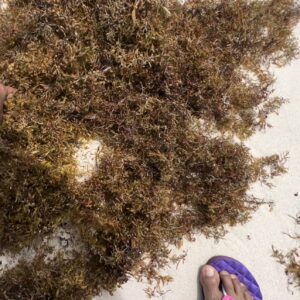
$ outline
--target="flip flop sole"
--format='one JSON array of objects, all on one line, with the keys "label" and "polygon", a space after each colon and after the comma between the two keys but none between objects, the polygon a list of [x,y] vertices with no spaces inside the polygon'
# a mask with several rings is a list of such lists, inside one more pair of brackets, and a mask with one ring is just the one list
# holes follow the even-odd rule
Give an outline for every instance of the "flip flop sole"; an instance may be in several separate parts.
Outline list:
[{"label": "flip flop sole", "polygon": [[208,264],[215,268],[219,273],[222,271],[226,271],[230,274],[234,274],[235,275],[239,278],[240,282],[244,284],[245,285],[252,296],[254,300],[263,300],[262,294],[259,286],[253,275],[251,273],[242,263],[230,257],[224,256],[215,256],[210,259],[207,263]]}]

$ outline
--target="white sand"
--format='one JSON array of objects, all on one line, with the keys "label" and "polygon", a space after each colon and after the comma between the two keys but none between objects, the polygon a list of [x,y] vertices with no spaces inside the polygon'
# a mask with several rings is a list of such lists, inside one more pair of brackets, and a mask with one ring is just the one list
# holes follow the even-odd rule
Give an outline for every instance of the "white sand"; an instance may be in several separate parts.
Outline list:
[{"label": "white sand", "polygon": [[[248,224],[230,229],[224,240],[217,243],[212,239],[206,239],[202,236],[197,236],[194,243],[185,242],[184,249],[189,250],[185,263],[177,268],[173,267],[165,271],[175,279],[166,289],[171,291],[156,299],[163,300],[195,300],[201,299],[197,282],[197,277],[199,266],[207,261],[213,255],[228,255],[240,260],[247,265],[260,283],[263,295],[265,300],[300,299],[300,290],[292,287],[288,288],[288,281],[284,271],[284,267],[276,262],[272,256],[272,244],[279,249],[288,251],[295,247],[300,248],[300,244],[283,233],[294,235],[297,229],[295,223],[290,216],[294,216],[300,211],[300,59],[283,69],[275,70],[277,81],[275,87],[277,95],[286,97],[291,101],[282,107],[278,116],[271,116],[270,121],[273,126],[264,133],[259,133],[252,137],[247,143],[254,155],[259,156],[289,151],[289,159],[287,165],[289,169],[289,173],[274,180],[275,187],[271,189],[257,185],[254,189],[254,194],[267,200],[272,200],[276,203],[272,212],[268,207],[261,207]],[[144,286],[134,280],[130,281],[117,291],[113,297],[106,294],[94,300],[143,300],[147,298],[143,291]],[[300,25],[295,31],[300,40]],[[299,191],[299,197],[293,195]]]},{"label": "white sand", "polygon": [[98,140],[92,139],[88,139],[90,140],[83,140],[79,143],[79,147],[78,147],[74,158],[77,164],[76,176],[76,180],[80,183],[82,183],[90,178],[93,174],[97,167],[97,158],[100,154],[103,149],[102,143]]}]

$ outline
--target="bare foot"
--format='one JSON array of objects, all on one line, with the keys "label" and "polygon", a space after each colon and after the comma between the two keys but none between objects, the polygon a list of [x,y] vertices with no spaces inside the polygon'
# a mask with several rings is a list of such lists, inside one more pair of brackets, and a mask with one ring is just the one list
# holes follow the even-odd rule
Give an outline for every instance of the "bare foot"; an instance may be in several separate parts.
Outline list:
[{"label": "bare foot", "polygon": [[200,274],[200,280],[203,290],[204,296],[204,300],[221,300],[223,296],[219,288],[221,281],[228,296],[232,297],[236,300],[251,300],[253,299],[247,289],[239,280],[235,275],[231,275],[223,270],[220,274],[210,265],[206,265],[202,267]]},{"label": "bare foot", "polygon": [[13,94],[17,91],[13,88],[8,86],[4,86],[4,85],[0,83],[0,125],[2,124],[3,120],[3,108],[4,104],[7,99],[8,96]]}]

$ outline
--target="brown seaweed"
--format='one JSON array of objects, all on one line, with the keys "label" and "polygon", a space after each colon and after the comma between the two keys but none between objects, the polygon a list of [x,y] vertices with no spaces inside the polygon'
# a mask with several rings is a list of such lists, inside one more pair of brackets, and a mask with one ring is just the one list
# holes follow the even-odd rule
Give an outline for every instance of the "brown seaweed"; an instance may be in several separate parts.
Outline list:
[{"label": "brown seaweed", "polygon": [[[268,68],[273,64],[282,66],[291,61],[299,53],[292,31],[299,18],[299,7],[294,0],[249,1],[245,0],[217,1],[191,0],[182,5],[172,0],[54,0],[9,0],[7,10],[0,12],[0,81],[19,90],[14,99],[7,104],[4,124],[0,129],[0,249],[15,252],[54,231],[66,219],[78,230],[85,251],[76,251],[76,260],[58,257],[49,262],[44,262],[44,252],[31,262],[22,262],[11,270],[6,270],[0,280],[0,290],[13,299],[86,299],[104,290],[112,291],[131,276],[155,281],[159,284],[169,282],[169,278],[161,276],[159,270],[175,260],[170,253],[169,247],[198,232],[218,238],[224,234],[225,226],[246,222],[263,201],[249,195],[249,189],[257,180],[267,184],[269,179],[285,172],[283,156],[275,155],[256,159],[242,142],[234,142],[233,135],[243,139],[268,125],[268,115],[277,111],[285,100],[272,95],[273,76]],[[105,145],[105,151],[98,158],[98,168],[91,178],[79,186],[74,177],[74,148],[82,136],[100,139]]]}]

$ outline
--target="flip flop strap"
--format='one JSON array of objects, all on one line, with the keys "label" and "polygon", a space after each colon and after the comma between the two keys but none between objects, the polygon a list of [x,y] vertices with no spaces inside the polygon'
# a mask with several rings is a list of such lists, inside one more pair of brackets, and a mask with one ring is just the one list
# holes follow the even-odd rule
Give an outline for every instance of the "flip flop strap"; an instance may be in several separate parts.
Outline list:
[{"label": "flip flop strap", "polygon": [[221,299],[224,300],[235,300],[233,297],[229,296],[225,296]]}]

